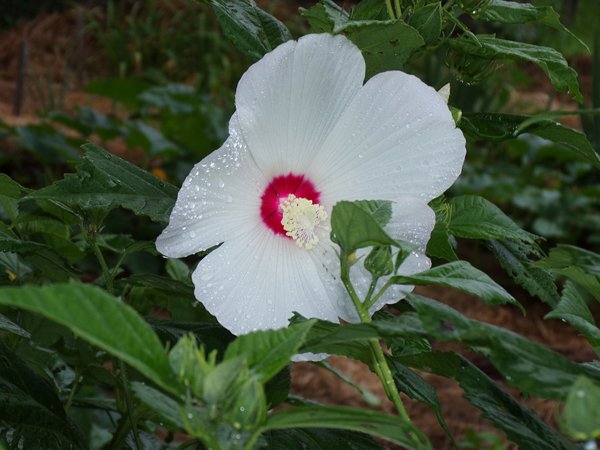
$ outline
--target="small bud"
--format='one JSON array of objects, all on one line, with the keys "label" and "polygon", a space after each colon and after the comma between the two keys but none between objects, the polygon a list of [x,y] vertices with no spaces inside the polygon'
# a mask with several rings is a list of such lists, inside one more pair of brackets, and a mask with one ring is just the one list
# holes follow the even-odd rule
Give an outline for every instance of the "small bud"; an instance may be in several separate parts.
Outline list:
[{"label": "small bud", "polygon": [[394,269],[394,267],[391,250],[389,246],[375,246],[371,251],[365,260],[364,265],[365,267],[373,276],[378,277],[389,275]]}]

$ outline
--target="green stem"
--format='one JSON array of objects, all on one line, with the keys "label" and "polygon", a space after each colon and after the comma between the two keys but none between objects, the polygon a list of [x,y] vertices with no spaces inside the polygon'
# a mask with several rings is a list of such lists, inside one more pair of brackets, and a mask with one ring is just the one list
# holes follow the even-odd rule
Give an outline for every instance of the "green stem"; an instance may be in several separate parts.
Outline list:
[{"label": "green stem", "polygon": [[[393,379],[392,374],[378,339],[373,337],[369,342],[371,348],[373,361],[372,364],[375,371],[382,383],[387,396],[391,400],[402,419],[411,424],[410,418],[404,406],[401,398]],[[372,320],[368,312],[368,306],[361,302],[350,280],[348,260],[348,255],[342,252],[341,257],[341,279],[353,302],[360,319],[362,323],[371,323]],[[373,300],[378,299],[382,291],[380,291]]]},{"label": "green stem", "polygon": [[[138,450],[143,450],[143,445],[138,432],[130,386],[127,374],[127,370],[125,364],[122,360],[118,360],[119,372],[125,399],[125,405],[127,410],[127,414],[130,424],[136,446]],[[114,295],[113,277],[100,248],[97,243],[95,236],[95,231],[90,234],[90,242],[101,268],[107,291],[112,295]]]},{"label": "green stem", "polygon": [[392,0],[385,0],[386,6],[387,11],[390,19],[393,20],[397,19],[396,18],[393,7],[391,1]]},{"label": "green stem", "polygon": [[400,2],[400,0],[394,0],[396,18],[401,18],[402,16]]},{"label": "green stem", "polygon": [[92,234],[91,240],[93,249],[99,263],[102,271],[105,284],[108,292],[113,296],[114,291],[113,280],[112,276],[105,259],[96,241],[95,237],[96,236]]},{"label": "green stem", "polygon": [[76,392],[80,382],[81,375],[79,371],[79,368],[77,368],[75,373],[75,377],[66,403],[64,408],[66,412],[67,411],[68,411],[73,401]]},{"label": "green stem", "polygon": [[365,306],[367,310],[373,306],[375,304],[376,304],[383,294],[394,284],[392,279],[390,278],[382,287],[380,291],[372,298],[366,298],[365,301]]},{"label": "green stem", "polygon": [[122,360],[118,360],[120,376],[123,387],[127,412],[128,417],[130,422],[135,443],[138,450],[143,450],[143,445],[141,441],[137,427],[137,421],[135,417],[134,407],[131,392],[130,386],[127,373],[127,369],[124,362]]}]

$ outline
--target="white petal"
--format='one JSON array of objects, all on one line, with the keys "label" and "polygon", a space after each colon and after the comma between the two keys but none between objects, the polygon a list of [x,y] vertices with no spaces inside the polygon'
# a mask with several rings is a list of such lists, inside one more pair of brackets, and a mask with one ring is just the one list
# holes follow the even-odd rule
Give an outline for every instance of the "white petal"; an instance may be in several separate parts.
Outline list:
[{"label": "white petal", "polygon": [[168,257],[180,257],[192,254],[245,233],[254,228],[260,221],[260,196],[266,185],[265,179],[257,168],[236,129],[236,119],[234,114],[230,123],[230,136],[223,146],[195,165],[180,189],[176,203],[171,213],[168,225],[156,241],[157,250]]},{"label": "white petal", "polygon": [[416,77],[400,72],[384,72],[370,79],[347,108],[315,158],[308,174],[322,192],[322,201],[333,203],[341,199],[394,199],[398,194],[415,196],[426,202],[444,192],[457,178],[461,170],[465,155],[465,140],[460,130],[456,128],[450,112],[442,97],[432,88],[424,84]]},{"label": "white petal", "polygon": [[[430,268],[431,262],[425,254],[426,247],[435,223],[435,215],[429,206],[417,199],[408,197],[403,197],[392,203],[392,218],[385,228],[389,235],[397,239],[409,242],[417,246],[417,250],[411,253],[399,268],[398,273],[407,275],[420,272]],[[362,249],[356,253],[360,259],[351,269],[351,280],[361,299],[366,296],[372,279],[371,275],[364,267],[364,259],[371,249]],[[370,308],[371,314],[380,309],[386,304],[397,302],[413,290],[414,286],[401,286],[397,285],[389,288],[381,297],[377,303]],[[354,322],[358,321],[358,317],[354,311],[342,318]],[[382,287],[387,278],[378,281],[376,292]]]},{"label": "white petal", "polygon": [[313,317],[338,322],[338,311],[331,305],[330,298],[321,280],[318,268],[310,257],[310,252],[299,248],[292,240],[275,235],[261,223],[243,236],[228,240],[199,263],[192,277],[195,287],[195,295],[218,320],[225,327],[235,334],[242,334],[258,329],[286,327],[289,319],[295,310],[307,318]]},{"label": "white petal", "polygon": [[332,36],[328,34],[306,35],[297,41],[289,41],[273,50],[248,69],[239,82],[236,94],[236,108],[244,137],[257,163],[267,178],[291,172],[303,173],[350,101],[360,89],[364,80],[365,66],[364,60],[358,48],[343,36]]}]

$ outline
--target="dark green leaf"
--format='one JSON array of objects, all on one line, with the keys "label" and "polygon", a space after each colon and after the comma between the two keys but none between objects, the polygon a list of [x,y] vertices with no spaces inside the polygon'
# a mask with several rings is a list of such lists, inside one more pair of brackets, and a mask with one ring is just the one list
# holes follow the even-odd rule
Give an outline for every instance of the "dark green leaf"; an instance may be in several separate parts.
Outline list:
[{"label": "dark green leaf", "polygon": [[482,412],[484,416],[505,432],[509,439],[518,444],[520,450],[574,450],[578,448],[559,433],[545,423],[530,409],[520,404],[500,387],[482,371],[460,355],[450,352],[432,352],[398,358],[401,362],[412,367],[456,380],[464,391],[465,398]]},{"label": "dark green leaf", "polygon": [[[508,330],[467,318],[451,308],[436,301],[409,293],[408,300],[415,309],[420,322],[419,326],[426,330],[427,334],[442,342],[446,341],[463,343],[488,355],[495,367],[503,374],[510,385],[518,387],[527,393],[545,398],[565,399],[568,389],[579,375],[586,375],[600,380],[600,372],[589,367],[575,364],[556,352],[543,345],[536,343]],[[386,324],[379,322],[378,327],[387,326],[391,328],[398,326],[398,331],[407,331],[401,315],[397,320]],[[409,325],[415,325],[411,321]]]},{"label": "dark green leaf", "polygon": [[[395,416],[386,415],[378,412],[361,409],[323,406],[300,406],[281,410],[269,417],[265,425],[264,430],[276,430],[292,428],[325,428],[349,430],[374,435],[415,450],[432,448],[423,434],[414,427]],[[418,438],[418,443],[413,439]]]},{"label": "dark green leaf", "polygon": [[598,255],[594,253],[574,246],[564,245],[559,245],[552,249],[547,257],[536,262],[534,266],[548,269],[555,273],[563,276],[582,286],[596,299],[600,301],[600,278],[597,274],[599,269],[598,264]]},{"label": "dark green leaf", "polygon": [[347,13],[340,7],[331,0],[322,0],[318,3],[309,9],[300,8],[300,13],[309,23],[313,31],[320,33],[323,32],[334,33],[348,22],[349,18]]},{"label": "dark green leaf", "polygon": [[228,347],[225,353],[225,361],[240,356],[244,356],[251,371],[255,373],[261,381],[266,382],[281,370],[288,365],[292,357],[303,344],[309,331],[314,324],[313,319],[283,329],[259,331],[240,336]]},{"label": "dark green leaf", "polygon": [[416,8],[410,20],[409,24],[416,29],[417,29],[427,44],[431,44],[439,38],[442,30],[442,10],[441,3],[437,2],[438,3],[432,3]]},{"label": "dark green leaf", "polygon": [[454,38],[449,41],[450,47],[463,54],[491,60],[504,59],[535,63],[546,73],[555,89],[560,91],[567,90],[577,102],[582,102],[582,97],[577,78],[577,72],[570,67],[560,52],[552,48],[501,39],[488,35],[476,35],[477,40],[465,37]]},{"label": "dark green leaf", "polygon": [[166,353],[158,338],[140,316],[131,308],[99,288],[79,283],[45,285],[40,287],[29,286],[18,288],[0,288],[0,304],[16,307],[40,314],[71,329],[75,334],[126,362],[165,389],[174,393],[176,389]]},{"label": "dark green leaf", "polygon": [[443,417],[439,400],[435,389],[419,375],[398,361],[397,359],[389,358],[390,367],[393,375],[394,381],[400,391],[404,392],[411,398],[419,401],[427,405],[433,410],[440,425],[452,440],[451,434]]},{"label": "dark green leaf", "polygon": [[67,174],[64,179],[31,194],[26,198],[55,200],[85,208],[98,208],[109,210],[119,206],[132,210],[136,215],[145,215],[158,222],[167,222],[171,208],[174,204],[177,193],[177,187],[160,180],[153,175],[113,155],[93,144],[89,143],[83,146],[85,153],[77,168],[77,174]]},{"label": "dark green leaf", "polygon": [[465,261],[457,261],[435,267],[427,271],[411,275],[401,275],[393,277],[394,282],[398,284],[431,285],[439,285],[453,288],[478,297],[491,304],[503,304],[507,303],[518,304],[516,299],[484,273],[474,267]]},{"label": "dark green leaf", "polygon": [[258,60],[265,54],[281,44],[291,39],[291,34],[284,24],[258,7],[254,0],[203,0],[212,5],[224,33],[242,53],[254,60]]},{"label": "dark green leaf", "polygon": [[594,440],[600,438],[600,388],[586,377],[579,377],[573,386],[566,400],[562,416],[562,427],[565,432],[575,440],[580,441],[585,441]]},{"label": "dark green leaf", "polygon": [[0,438],[7,439],[12,448],[55,450],[72,450],[85,448],[82,437],[76,427],[71,422],[66,415],[61,402],[50,383],[39,376],[25,364],[19,356],[14,353],[0,339]]},{"label": "dark green leaf", "polygon": [[265,433],[263,436],[265,443],[265,449],[272,450],[331,450],[335,449],[354,450],[384,450],[374,439],[365,434],[347,431],[343,431],[314,429],[306,428],[308,429],[292,429],[276,430]]},{"label": "dark green leaf", "polygon": [[401,70],[406,62],[415,50],[423,46],[425,42],[418,31],[400,20],[392,21],[378,21],[367,20],[363,21],[351,21],[338,30],[348,37],[353,43],[359,47],[366,61],[366,77],[369,78],[381,72],[392,70]]},{"label": "dark green leaf", "polygon": [[86,91],[90,93],[106,97],[118,102],[122,103],[131,109],[137,109],[138,103],[137,97],[143,92],[153,86],[144,80],[133,78],[107,78],[109,79],[94,80],[87,84]]},{"label": "dark green leaf", "polygon": [[567,281],[563,290],[560,302],[555,309],[545,316],[546,319],[552,318],[564,320],[570,324],[585,336],[593,347],[596,353],[600,355],[600,330],[596,325],[594,318],[584,298],[575,285],[571,281]]},{"label": "dark green leaf", "polygon": [[524,288],[532,295],[537,297],[549,305],[554,306],[558,303],[559,297],[553,276],[548,270],[532,266],[533,261],[528,256],[532,251],[532,247],[520,242],[504,240],[505,241],[490,241],[486,243],[502,266],[518,285]]},{"label": "dark green leaf", "polygon": [[449,225],[449,232],[453,235],[460,237],[471,239],[498,240],[509,240],[522,241],[530,243],[534,243],[534,235],[523,230],[517,225],[495,205],[482,197],[471,195],[465,195],[453,198],[450,202],[451,214]]},{"label": "dark green leaf", "polygon": [[5,331],[22,337],[29,338],[31,337],[31,334],[10,320],[6,317],[0,313],[0,331]]},{"label": "dark green leaf", "polygon": [[460,123],[461,129],[468,135],[476,139],[502,141],[515,138],[523,134],[532,134],[556,143],[572,151],[571,155],[576,159],[589,162],[600,168],[600,157],[591,145],[585,134],[578,130],[566,127],[552,120],[537,120],[532,122],[532,116],[491,113],[471,113],[464,115]]},{"label": "dark green leaf", "polygon": [[516,1],[494,0],[488,0],[483,8],[477,10],[475,16],[479,19],[507,24],[521,24],[533,22],[539,22],[570,35],[578,41],[585,49],[589,51],[587,45],[576,36],[561,23],[559,14],[550,6],[540,6],[536,7],[529,3],[521,3]]},{"label": "dark green leaf", "polygon": [[454,248],[455,241],[449,232],[449,225],[451,214],[451,206],[442,199],[431,202],[430,205],[435,212],[436,216],[436,222],[430,238],[427,244],[426,254],[451,261],[459,260]]}]

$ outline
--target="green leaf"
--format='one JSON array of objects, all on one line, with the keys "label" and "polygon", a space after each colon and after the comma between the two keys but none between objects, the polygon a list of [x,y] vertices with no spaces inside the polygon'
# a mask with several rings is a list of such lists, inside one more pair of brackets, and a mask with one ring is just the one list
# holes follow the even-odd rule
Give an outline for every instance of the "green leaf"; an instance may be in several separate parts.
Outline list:
[{"label": "green leaf", "polygon": [[332,238],[343,250],[349,253],[360,248],[376,245],[390,245],[403,248],[403,244],[396,241],[387,234],[383,228],[389,221],[391,217],[391,201],[342,201],[334,205],[331,218]]},{"label": "green leaf", "polygon": [[451,261],[459,260],[454,248],[455,242],[449,231],[449,225],[451,214],[451,206],[442,199],[431,201],[430,205],[434,211],[436,216],[436,222],[430,238],[427,244],[426,254]]},{"label": "green leaf", "polygon": [[57,284],[38,287],[34,286],[0,289],[0,304],[19,308],[40,314],[47,318],[67,327],[75,334],[126,362],[163,388],[171,392],[177,391],[166,353],[158,338],[140,316],[130,307],[97,287],[74,282],[66,284]]},{"label": "green leaf", "polygon": [[508,303],[519,305],[516,299],[503,288],[497,284],[488,276],[465,261],[457,261],[435,267],[427,271],[418,273],[413,275],[399,275],[392,278],[395,284],[436,285],[450,287],[478,297],[491,304],[503,304]]},{"label": "green leaf", "polygon": [[[417,429],[395,416],[386,415],[378,412],[361,409],[324,406],[300,406],[281,410],[269,417],[264,427],[265,430],[276,430],[292,428],[323,428],[347,430],[370,434],[413,449],[432,449],[426,437]],[[418,443],[414,441],[411,435],[419,439]]]},{"label": "green leaf", "polygon": [[520,450],[574,450],[578,448],[559,433],[540,419],[532,410],[520,404],[477,367],[460,355],[452,352],[430,352],[398,358],[402,363],[420,370],[455,379],[463,390],[465,399],[479,409],[485,417],[506,433],[507,437],[518,445]]},{"label": "green leaf", "polygon": [[50,383],[39,376],[23,362],[21,358],[11,350],[0,339],[0,436],[8,440],[8,444],[12,444],[9,448],[60,450],[77,450],[85,448],[81,434],[67,416],[61,402]]},{"label": "green leaf", "polygon": [[360,433],[345,431],[314,429],[306,428],[308,429],[293,429],[275,430],[265,433],[262,437],[266,444],[265,449],[272,450],[329,450],[333,449],[356,450],[384,450],[379,444],[368,435]]},{"label": "green leaf", "polygon": [[419,375],[392,357],[388,359],[393,376],[394,381],[400,391],[404,392],[411,398],[421,402],[429,406],[433,411],[440,425],[444,430],[451,440],[452,438],[450,431],[443,417],[438,396],[434,388]]},{"label": "green leaf", "polygon": [[254,0],[203,0],[207,3],[211,4],[224,33],[241,52],[251,59],[257,60],[276,47],[292,38],[290,33],[283,23],[258,7]]},{"label": "green leaf", "polygon": [[540,120],[532,121],[532,116],[491,113],[471,113],[464,115],[460,123],[461,129],[472,138],[496,141],[502,141],[516,138],[523,134],[532,134],[556,143],[569,149],[572,156],[578,160],[587,161],[600,168],[600,158],[588,140],[585,134],[578,130],[566,127],[552,120]]},{"label": "green leaf", "polygon": [[566,245],[559,245],[552,249],[547,257],[536,262],[534,266],[548,269],[571,280],[584,288],[595,298],[600,301],[600,278],[597,274],[599,269],[598,266],[598,255],[594,253],[574,246]]},{"label": "green leaf", "polygon": [[554,318],[563,320],[569,323],[586,337],[598,355],[600,355],[600,330],[596,325],[594,318],[584,298],[578,290],[575,284],[568,280],[563,290],[560,302],[555,309],[545,316],[546,319]]},{"label": "green leaf", "polygon": [[283,329],[259,331],[240,336],[229,345],[225,353],[225,361],[241,356],[245,357],[251,371],[256,374],[262,382],[266,382],[288,365],[293,355],[297,353],[304,342],[308,333],[314,324],[314,320],[310,320]]},{"label": "green leaf", "polygon": [[600,438],[600,388],[587,378],[582,376],[574,384],[567,398],[562,415],[561,427],[569,436],[578,441],[583,441],[594,440]]},{"label": "green leaf", "polygon": [[131,109],[135,110],[139,107],[138,96],[142,93],[153,86],[146,81],[136,78],[110,78],[106,79],[93,80],[86,85],[86,91],[90,93],[106,97],[118,102],[122,103]]},{"label": "green leaf", "polygon": [[137,215],[145,215],[156,222],[167,222],[177,194],[177,187],[160,180],[153,175],[113,155],[94,144],[88,143],[83,146],[85,153],[77,168],[77,174],[67,174],[64,179],[31,194],[26,198],[57,200],[70,205],[76,205],[82,208],[97,208],[108,210],[121,206],[132,211]]},{"label": "green leaf", "polygon": [[470,38],[462,37],[450,39],[448,43],[451,48],[463,54],[491,60],[505,59],[523,62],[531,62],[537,65],[546,73],[555,89],[559,91],[567,90],[576,101],[581,102],[582,98],[577,78],[577,72],[570,67],[560,52],[552,48],[518,42],[499,39],[489,35],[476,35],[477,41]]},{"label": "green leaf", "polygon": [[10,320],[4,315],[0,314],[0,331],[5,331],[22,337],[29,338],[31,337],[31,334]]},{"label": "green leaf", "polygon": [[392,70],[401,70],[415,50],[425,45],[425,42],[418,31],[400,20],[377,21],[368,20],[364,21],[350,21],[338,30],[348,37],[353,43],[359,47],[366,61],[366,75],[367,79],[381,72]]},{"label": "green leaf", "polygon": [[309,9],[299,8],[300,13],[309,23],[314,32],[320,33],[325,32],[334,33],[349,21],[348,13],[332,1],[330,0],[321,0],[321,1]]},{"label": "green leaf", "polygon": [[488,0],[483,8],[477,10],[475,15],[478,19],[506,24],[521,24],[534,22],[538,22],[568,34],[574,38],[589,52],[587,45],[560,22],[560,15],[550,6],[542,6],[536,7],[529,3],[520,3],[515,1],[495,0]]},{"label": "green leaf", "polygon": [[439,38],[442,30],[442,11],[441,2],[432,3],[416,8],[411,17],[409,24],[416,29],[417,29],[427,44],[431,44]]},{"label": "green leaf", "polygon": [[448,228],[451,234],[460,237],[471,239],[498,240],[509,240],[522,241],[530,243],[534,243],[534,235],[523,230],[517,225],[495,205],[482,197],[471,195],[465,195],[453,198],[450,202],[451,212],[451,216]]},{"label": "green leaf", "polygon": [[490,241],[486,243],[502,266],[517,284],[525,289],[532,295],[537,297],[547,304],[553,307],[559,302],[559,296],[554,279],[549,270],[532,266],[533,262],[527,255],[535,251],[535,249],[521,242],[504,240],[502,241]]},{"label": "green leaf", "polygon": [[[426,331],[426,335],[431,336],[441,342],[460,342],[486,354],[498,370],[505,376],[508,383],[519,388],[526,393],[546,398],[564,399],[567,395],[568,389],[579,375],[586,375],[600,380],[600,372],[588,366],[575,364],[556,352],[543,345],[536,343],[508,330],[468,318],[446,305],[414,294],[409,294],[407,298],[410,304],[415,308],[421,327]],[[379,322],[378,327],[387,326],[392,329],[397,326],[399,331],[408,332],[401,316],[397,320],[386,324]],[[414,328],[415,324],[412,319],[408,324]]]},{"label": "green leaf", "polygon": [[160,417],[161,421],[163,422],[173,429],[184,429],[177,402],[159,391],[140,382],[132,382],[131,386],[135,394],[139,399],[141,401]]}]

